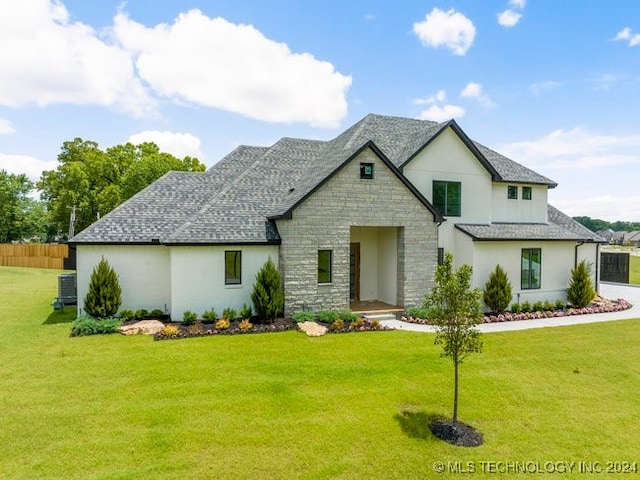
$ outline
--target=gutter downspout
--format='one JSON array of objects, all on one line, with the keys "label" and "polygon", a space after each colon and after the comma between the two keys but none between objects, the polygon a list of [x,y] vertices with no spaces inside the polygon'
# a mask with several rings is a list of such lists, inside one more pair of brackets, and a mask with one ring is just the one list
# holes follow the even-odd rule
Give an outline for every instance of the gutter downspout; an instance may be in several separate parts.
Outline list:
[{"label": "gutter downspout", "polygon": [[584,244],[585,242],[586,241],[581,241],[575,245],[574,262],[574,268],[576,268],[578,263],[578,248]]},{"label": "gutter downspout", "polygon": [[599,276],[599,268],[600,250],[600,245],[599,241],[596,245],[595,274],[596,293],[600,296],[600,292],[599,285],[600,287]]}]

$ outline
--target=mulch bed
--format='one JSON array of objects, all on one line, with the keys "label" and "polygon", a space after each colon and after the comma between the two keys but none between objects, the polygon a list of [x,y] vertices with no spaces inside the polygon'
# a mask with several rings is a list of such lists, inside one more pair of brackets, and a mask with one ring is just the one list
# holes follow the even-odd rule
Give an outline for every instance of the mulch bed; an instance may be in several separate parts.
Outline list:
[{"label": "mulch bed", "polygon": [[475,447],[483,444],[483,439],[482,434],[477,431],[472,427],[458,421],[455,426],[451,420],[434,420],[429,426],[432,433],[438,438],[446,442],[456,446],[471,447]]},{"label": "mulch bed", "polygon": [[[167,335],[160,333],[154,335],[154,340],[164,340],[219,335],[253,334],[260,333],[268,333],[279,332],[298,329],[298,324],[290,318],[280,318],[271,323],[260,323],[256,320],[251,320],[252,327],[244,330],[240,328],[240,320],[231,321],[228,329],[216,329],[215,323],[205,323],[198,321],[191,325],[185,325],[181,322],[164,322],[168,326],[173,326],[177,328],[178,333],[174,335]],[[373,325],[367,321],[361,326],[356,328],[352,328],[345,322],[344,328],[337,330],[332,330],[330,324],[320,322],[316,322],[320,325],[327,327],[327,334],[332,333],[346,333],[360,331],[390,330],[389,328],[381,325]]]}]

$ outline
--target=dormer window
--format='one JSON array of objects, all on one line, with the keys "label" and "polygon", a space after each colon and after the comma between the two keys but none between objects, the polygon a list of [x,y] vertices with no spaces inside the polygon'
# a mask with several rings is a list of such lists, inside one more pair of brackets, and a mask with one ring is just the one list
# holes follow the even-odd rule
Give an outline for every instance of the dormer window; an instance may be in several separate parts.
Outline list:
[{"label": "dormer window", "polygon": [[373,179],[374,177],[374,167],[373,163],[361,163],[360,166],[360,178],[363,179]]},{"label": "dormer window", "polygon": [[509,185],[508,188],[508,199],[517,199],[518,197],[518,187],[516,186]]}]

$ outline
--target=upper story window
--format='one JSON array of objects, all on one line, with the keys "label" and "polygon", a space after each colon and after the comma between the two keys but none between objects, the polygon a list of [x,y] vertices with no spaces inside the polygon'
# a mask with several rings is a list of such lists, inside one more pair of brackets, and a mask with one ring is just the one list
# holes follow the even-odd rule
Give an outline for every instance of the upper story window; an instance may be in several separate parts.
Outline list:
[{"label": "upper story window", "polygon": [[374,177],[374,164],[372,163],[361,163],[360,166],[360,178],[363,179],[373,179]]},{"label": "upper story window", "polygon": [[522,198],[525,200],[531,200],[532,198],[532,187],[528,186],[523,186],[522,189]]},{"label": "upper story window", "polygon": [[516,186],[509,185],[508,188],[508,199],[517,199],[518,197],[518,187]]},{"label": "upper story window", "polygon": [[433,205],[442,216],[461,216],[461,182],[439,181],[434,179],[433,184]]},{"label": "upper story window", "polygon": [[225,251],[225,285],[241,285],[241,275],[242,255],[242,251]]}]

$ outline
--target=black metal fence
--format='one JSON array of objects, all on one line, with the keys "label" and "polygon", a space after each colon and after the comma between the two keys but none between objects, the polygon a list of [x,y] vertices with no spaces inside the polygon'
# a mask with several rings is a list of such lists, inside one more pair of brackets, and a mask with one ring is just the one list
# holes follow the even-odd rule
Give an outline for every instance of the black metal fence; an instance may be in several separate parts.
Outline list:
[{"label": "black metal fence", "polygon": [[627,252],[601,252],[600,263],[600,280],[603,281],[629,284],[630,259],[630,254]]}]

